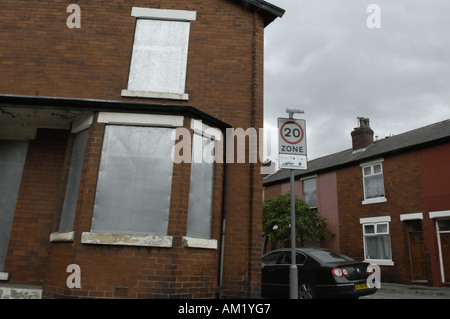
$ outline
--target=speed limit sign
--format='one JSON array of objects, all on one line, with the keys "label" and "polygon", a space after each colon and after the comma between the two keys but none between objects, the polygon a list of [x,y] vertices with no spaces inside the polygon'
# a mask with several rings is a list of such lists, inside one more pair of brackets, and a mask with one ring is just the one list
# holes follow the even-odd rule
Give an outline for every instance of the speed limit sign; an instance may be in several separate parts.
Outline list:
[{"label": "speed limit sign", "polygon": [[278,119],[279,139],[279,144],[280,168],[306,169],[307,154],[306,143],[306,124],[305,120],[300,119],[280,118]]},{"label": "speed limit sign", "polygon": [[306,134],[305,136],[306,128],[305,130],[306,125],[305,120],[294,119],[290,119],[278,118],[279,136],[279,154],[303,155],[307,155],[306,148]]}]

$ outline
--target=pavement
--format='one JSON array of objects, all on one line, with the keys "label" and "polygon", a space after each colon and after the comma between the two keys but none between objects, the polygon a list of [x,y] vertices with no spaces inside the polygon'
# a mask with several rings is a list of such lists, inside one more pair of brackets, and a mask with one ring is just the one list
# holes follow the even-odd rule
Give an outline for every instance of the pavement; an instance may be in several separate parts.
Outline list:
[{"label": "pavement", "polygon": [[381,283],[381,289],[374,294],[369,296],[362,297],[361,299],[450,299],[450,287],[435,287],[420,285],[407,285],[392,283]]}]

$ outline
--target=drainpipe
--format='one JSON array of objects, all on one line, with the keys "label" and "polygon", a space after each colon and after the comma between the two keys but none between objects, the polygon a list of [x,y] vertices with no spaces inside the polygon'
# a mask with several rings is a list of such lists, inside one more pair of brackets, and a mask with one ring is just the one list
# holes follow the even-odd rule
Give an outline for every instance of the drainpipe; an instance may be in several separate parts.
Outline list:
[{"label": "drainpipe", "polygon": [[[222,205],[222,219],[221,223],[220,256],[219,263],[218,286],[218,298],[222,300],[223,278],[224,255],[225,245],[226,223],[226,214],[227,206],[226,208],[227,196],[227,191],[228,169],[228,165],[226,159],[226,155],[225,158],[223,172],[223,182]],[[226,143],[223,144],[226,145]]]}]

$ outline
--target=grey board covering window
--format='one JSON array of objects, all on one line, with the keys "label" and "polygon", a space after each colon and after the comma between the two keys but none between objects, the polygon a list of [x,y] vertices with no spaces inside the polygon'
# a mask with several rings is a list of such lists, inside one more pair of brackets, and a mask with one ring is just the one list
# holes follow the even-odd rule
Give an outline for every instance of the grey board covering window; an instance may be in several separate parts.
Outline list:
[{"label": "grey board covering window", "polygon": [[81,180],[88,135],[88,130],[86,130],[76,134],[76,135],[73,147],[69,174],[61,219],[60,224],[59,232],[69,232],[73,230],[73,227],[78,197],[79,189]]},{"label": "grey board covering window", "polygon": [[17,203],[24,165],[28,147],[28,142],[16,141],[0,141],[0,225],[0,272],[4,270],[10,235]]},{"label": "grey board covering window", "polygon": [[185,21],[169,21],[146,19],[137,19],[136,24],[136,29],[129,75],[128,90],[138,91],[159,92],[163,92],[183,94],[185,90],[189,35],[190,29],[190,23]]},{"label": "grey board covering window", "polygon": [[91,231],[99,233],[167,235],[173,167],[171,153],[174,143],[171,139],[172,129],[168,128],[150,127],[122,126],[108,125],[106,127],[98,180]]},{"label": "grey board covering window", "polygon": [[208,147],[209,143],[216,143],[211,139],[194,134],[193,151],[193,159],[200,158],[195,154],[202,154],[200,163],[194,160],[191,165],[191,171],[188,216],[186,236],[190,237],[210,239],[211,237],[211,226],[212,212],[213,192],[214,170],[214,154],[207,154],[207,150],[214,150],[214,148]]}]

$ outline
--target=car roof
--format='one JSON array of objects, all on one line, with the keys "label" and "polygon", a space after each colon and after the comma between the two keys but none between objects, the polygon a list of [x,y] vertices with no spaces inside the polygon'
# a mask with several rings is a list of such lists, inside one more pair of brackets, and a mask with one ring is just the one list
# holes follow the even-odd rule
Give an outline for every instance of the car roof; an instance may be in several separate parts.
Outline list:
[{"label": "car roof", "polygon": [[[304,253],[309,258],[310,258],[323,265],[343,264],[354,263],[362,263],[362,261],[354,260],[353,258],[349,257],[352,260],[344,261],[324,261],[310,253],[316,251],[322,251],[335,252],[346,256],[347,255],[341,253],[338,251],[332,249],[324,248],[307,248],[301,247],[303,248],[295,248],[296,252]],[[281,249],[276,249],[268,252],[261,257],[263,258],[270,254],[280,252],[291,252],[291,248],[283,248]]]},{"label": "car roof", "polygon": [[[311,251],[319,251],[317,250],[326,251],[333,251],[333,250],[325,248],[303,248],[305,247],[299,248],[298,247],[294,249],[298,252],[302,252],[307,253]],[[280,252],[291,251],[291,248],[281,248],[283,249],[278,249],[272,250],[268,252],[265,252],[267,253],[263,255],[265,255],[276,252]]]}]

